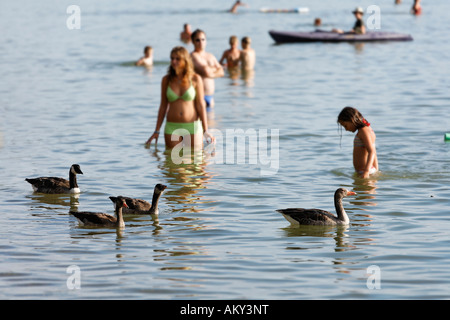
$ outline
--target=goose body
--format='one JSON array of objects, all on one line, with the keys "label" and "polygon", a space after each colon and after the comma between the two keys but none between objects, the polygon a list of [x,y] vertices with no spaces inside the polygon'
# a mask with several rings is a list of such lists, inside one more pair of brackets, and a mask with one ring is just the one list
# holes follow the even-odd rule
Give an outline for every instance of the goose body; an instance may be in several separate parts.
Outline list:
[{"label": "goose body", "polygon": [[105,213],[97,212],[89,212],[85,211],[81,212],[75,211],[68,212],[77,218],[81,225],[86,226],[114,227],[119,228],[124,228],[125,226],[122,213],[122,208],[127,206],[125,200],[121,197],[114,197],[116,206],[115,207],[115,217]]},{"label": "goose body", "polygon": [[[123,214],[153,214],[157,215],[159,212],[158,205],[159,199],[164,191],[168,187],[161,184],[156,184],[154,188],[153,196],[151,204],[145,200],[127,197],[121,197],[125,200],[128,207],[123,209]],[[115,197],[109,197],[115,203]]]},{"label": "goose body", "polygon": [[330,225],[348,225],[350,221],[343,207],[342,202],[343,198],[349,195],[355,195],[356,193],[352,191],[347,190],[343,188],[336,189],[334,196],[334,200],[337,216],[337,217],[331,213],[327,211],[319,209],[290,208],[286,209],[281,209],[275,210],[281,213],[291,224],[296,225],[323,225],[321,226]]},{"label": "goose body", "polygon": [[50,194],[76,194],[81,192],[78,186],[77,181],[76,174],[83,174],[78,164],[73,164],[69,171],[69,181],[63,178],[57,177],[46,177],[30,178],[24,179],[31,184],[34,191],[35,192]]}]

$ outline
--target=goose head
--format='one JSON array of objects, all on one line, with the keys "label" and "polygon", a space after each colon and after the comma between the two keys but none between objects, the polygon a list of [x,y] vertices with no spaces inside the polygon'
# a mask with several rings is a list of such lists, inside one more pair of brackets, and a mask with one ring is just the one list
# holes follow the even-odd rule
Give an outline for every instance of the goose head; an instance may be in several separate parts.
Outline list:
[{"label": "goose head", "polygon": [[356,195],[356,193],[352,191],[348,190],[344,188],[338,188],[335,193],[335,197],[341,199],[347,196],[352,195]]},{"label": "goose head", "polygon": [[154,190],[155,193],[162,194],[167,187],[166,185],[160,184],[156,184]]},{"label": "goose head", "polygon": [[80,168],[80,165],[78,164],[73,164],[71,167],[70,171],[72,171],[70,172],[76,175],[77,174],[83,174],[83,173]]},{"label": "goose head", "polygon": [[128,206],[125,199],[121,196],[115,197],[111,196],[109,197],[115,204],[116,209],[126,207],[124,208],[128,208]]}]

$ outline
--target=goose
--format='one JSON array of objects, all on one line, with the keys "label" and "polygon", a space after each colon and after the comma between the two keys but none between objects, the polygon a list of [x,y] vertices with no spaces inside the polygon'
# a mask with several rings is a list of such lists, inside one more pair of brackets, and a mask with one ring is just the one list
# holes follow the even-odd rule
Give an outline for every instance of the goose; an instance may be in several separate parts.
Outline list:
[{"label": "goose", "polygon": [[[128,207],[123,210],[123,214],[151,214],[158,215],[159,211],[158,206],[159,199],[164,191],[168,186],[161,184],[156,184],[154,188],[153,196],[151,204],[145,200],[132,198],[128,197],[123,197],[126,201]],[[115,204],[116,202],[115,197],[109,197]]]},{"label": "goose", "polygon": [[115,211],[116,217],[110,215],[105,213],[95,212],[89,212],[85,211],[81,212],[75,211],[70,211],[68,212],[77,218],[81,225],[88,226],[112,227],[121,228],[125,228],[122,212],[122,208],[127,206],[124,198],[119,196],[120,197],[110,197],[110,199],[115,198]]},{"label": "goose", "polygon": [[342,202],[343,198],[349,195],[356,195],[356,193],[343,188],[340,188],[335,191],[334,200],[337,217],[331,213],[320,209],[313,209],[295,208],[281,209],[275,210],[281,213],[291,224],[296,225],[348,225],[350,221],[343,207]]},{"label": "goose", "polygon": [[75,194],[80,193],[80,190],[78,186],[77,181],[76,174],[83,174],[78,164],[74,164],[70,167],[69,174],[69,180],[57,177],[48,177],[28,178],[24,179],[31,184],[34,191],[35,192],[50,194],[68,194],[66,193]]}]

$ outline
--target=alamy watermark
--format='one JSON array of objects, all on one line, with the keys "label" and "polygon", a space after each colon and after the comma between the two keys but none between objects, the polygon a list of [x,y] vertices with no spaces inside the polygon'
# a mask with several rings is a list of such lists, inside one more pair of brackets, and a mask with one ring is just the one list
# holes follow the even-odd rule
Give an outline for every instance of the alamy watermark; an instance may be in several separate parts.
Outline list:
[{"label": "alamy watermark", "polygon": [[71,5],[67,7],[66,12],[66,13],[70,15],[66,20],[66,25],[69,30],[80,29],[81,27],[81,10],[79,6],[77,5]]},{"label": "alamy watermark", "polygon": [[68,289],[71,290],[81,289],[81,269],[76,265],[69,265],[71,266],[67,267],[66,272],[66,273],[71,275],[67,278],[66,284]]},{"label": "alamy watermark", "polygon": [[381,289],[381,270],[379,266],[375,265],[370,265],[366,270],[366,274],[368,277],[366,283],[367,288],[371,290],[377,289]]},{"label": "alamy watermark", "polygon": [[[207,131],[216,138],[216,142],[206,145],[203,153],[211,155],[210,162],[218,164],[246,164],[259,166],[261,175],[265,176],[277,174],[279,167],[279,129],[251,129],[227,129],[223,131],[216,129],[211,129]],[[185,129],[176,129],[172,135],[172,139],[177,140],[179,136],[183,136],[183,141],[177,144],[171,151],[171,159],[174,164],[181,164],[200,163],[204,160],[202,155],[198,157],[191,157],[185,155],[191,155],[190,133]]]},{"label": "alamy watermark", "polygon": [[372,30],[377,29],[381,29],[381,10],[379,6],[375,5],[371,5],[367,7],[366,12],[366,13],[371,15],[367,17],[366,22],[367,28]]}]

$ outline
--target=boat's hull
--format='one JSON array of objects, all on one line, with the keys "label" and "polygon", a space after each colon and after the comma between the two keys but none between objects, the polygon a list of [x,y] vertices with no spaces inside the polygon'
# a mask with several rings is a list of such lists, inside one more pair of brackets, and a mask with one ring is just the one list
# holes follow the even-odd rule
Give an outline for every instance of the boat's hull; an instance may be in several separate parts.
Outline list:
[{"label": "boat's hull", "polygon": [[278,31],[272,30],[268,32],[272,38],[278,43],[308,42],[360,42],[383,41],[410,41],[414,39],[410,36],[412,35],[389,32],[368,32],[365,34],[343,33],[342,34],[333,32],[325,31],[302,32]]}]

